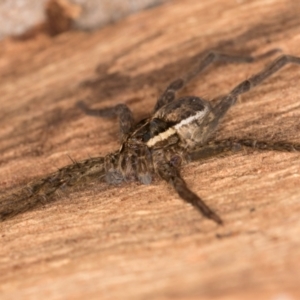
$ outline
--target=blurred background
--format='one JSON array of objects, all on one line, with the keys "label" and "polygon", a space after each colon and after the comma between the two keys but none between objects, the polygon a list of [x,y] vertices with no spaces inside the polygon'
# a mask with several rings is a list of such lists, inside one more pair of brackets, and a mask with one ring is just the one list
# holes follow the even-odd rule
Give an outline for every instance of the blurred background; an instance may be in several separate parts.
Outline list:
[{"label": "blurred background", "polygon": [[92,30],[113,22],[132,13],[155,6],[168,1],[166,0],[40,0],[36,1],[28,0],[0,0],[0,19],[1,23],[0,30],[0,40],[7,36],[16,36],[32,34],[35,30],[46,30],[50,35],[55,35],[72,28],[84,30]]}]

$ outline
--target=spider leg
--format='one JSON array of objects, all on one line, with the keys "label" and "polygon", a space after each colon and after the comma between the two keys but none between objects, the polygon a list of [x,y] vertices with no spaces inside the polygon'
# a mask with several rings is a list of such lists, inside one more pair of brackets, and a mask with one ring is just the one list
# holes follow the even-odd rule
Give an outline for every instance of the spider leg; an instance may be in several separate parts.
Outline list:
[{"label": "spider leg", "polygon": [[249,139],[240,139],[235,141],[236,144],[239,145],[256,149],[269,151],[269,150],[285,152],[300,152],[300,144],[298,143],[291,143],[284,141],[273,142],[269,141],[260,141]]},{"label": "spider leg", "polygon": [[241,145],[238,143],[230,139],[225,139],[227,140],[216,141],[212,141],[207,144],[194,149],[186,154],[186,160],[189,161],[199,160],[203,160],[218,156],[219,155],[225,155],[229,153],[241,150]]},{"label": "spider leg", "polygon": [[200,63],[186,74],[170,83],[166,89],[158,99],[156,104],[154,108],[154,113],[163,106],[168,103],[169,103],[175,99],[175,93],[182,88],[191,80],[204,70],[210,65],[215,62],[236,63],[251,63],[255,61],[272,55],[275,53],[280,51],[280,49],[273,49],[256,57],[250,56],[240,56],[230,55],[213,51],[209,52]]},{"label": "spider leg", "polygon": [[15,194],[9,195],[8,197],[4,196],[4,200],[1,199],[0,214],[0,221],[3,221],[24,212],[34,208],[40,204],[44,204],[53,200],[52,196],[60,190],[66,187],[73,186],[91,177],[100,179],[104,177],[104,157],[95,157],[79,162],[75,162],[71,165],[62,168],[46,177],[32,182],[26,187],[22,189]]},{"label": "spider leg", "polygon": [[78,103],[77,101],[77,106],[86,114],[90,116],[100,117],[107,118],[111,118],[118,117],[119,121],[120,130],[121,142],[123,142],[126,138],[133,126],[134,122],[133,116],[131,110],[124,104],[119,104],[113,107],[109,107],[101,109],[90,109],[83,101],[79,101]]},{"label": "spider leg", "polygon": [[224,155],[241,150],[243,146],[245,147],[258,149],[259,150],[263,150],[270,151],[268,150],[287,152],[300,152],[300,144],[295,143],[291,143],[283,141],[274,142],[268,141],[259,141],[252,139],[228,139],[224,140],[218,141],[213,141],[205,145],[191,151],[187,154],[186,159],[189,161],[199,160],[203,160],[220,155]]},{"label": "spider leg", "polygon": [[213,211],[208,207],[202,199],[190,190],[187,186],[185,182],[180,175],[179,170],[170,163],[166,162],[166,161],[162,163],[159,159],[155,165],[156,171],[162,179],[171,184],[182,199],[188,203],[192,204],[195,207],[206,217],[212,220],[221,225],[223,224],[222,219]]},{"label": "spider leg", "polygon": [[227,95],[221,98],[220,102],[213,108],[214,113],[215,117],[212,123],[212,129],[217,126],[219,121],[226,113],[229,109],[231,107],[235,104],[238,96],[249,91],[253,88],[261,83],[266,79],[275,73],[287,64],[292,63],[296,64],[300,64],[300,57],[293,56],[289,55],[282,55],[268,66],[258,73],[250,77],[249,79],[245,80],[239,84]]}]

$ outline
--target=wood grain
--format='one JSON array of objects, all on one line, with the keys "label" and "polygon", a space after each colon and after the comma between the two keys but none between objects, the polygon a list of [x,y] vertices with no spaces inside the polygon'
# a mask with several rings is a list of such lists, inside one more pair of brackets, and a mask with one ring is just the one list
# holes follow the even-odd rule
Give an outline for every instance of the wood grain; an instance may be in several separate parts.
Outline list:
[{"label": "wood grain", "polygon": [[[116,187],[94,182],[71,193],[62,193],[56,200],[0,224],[1,236],[0,259],[0,299],[83,299],[223,299],[298,299],[300,295],[299,281],[300,275],[300,155],[296,153],[257,152],[248,150],[225,158],[212,159],[204,163],[196,162],[184,168],[182,172],[190,187],[224,218],[225,225],[221,227],[202,217],[191,207],[181,201],[167,184],[157,180],[150,187],[132,183]],[[225,1],[219,0],[205,1],[179,0],[138,14],[96,32],[68,32],[53,38],[40,35],[26,42],[7,39],[0,44],[0,92],[1,98],[0,127],[0,190],[7,193],[33,179],[43,176],[71,162],[68,156],[78,160],[97,155],[103,155],[118,148],[118,128],[115,120],[103,120],[86,116],[75,107],[76,101],[87,98],[90,105],[98,108],[125,102],[131,107],[137,119],[144,117],[150,112],[159,94],[169,81],[186,71],[211,49],[236,54],[260,54],[272,48],[280,48],[286,53],[300,56],[300,6],[294,1]],[[300,125],[299,66],[287,66],[259,87],[242,97],[225,119],[218,133],[219,137],[252,137],[277,141],[282,140],[300,142],[299,135]],[[216,64],[189,85],[182,93],[202,96],[208,99],[226,93],[237,83],[259,70],[268,63],[267,59],[250,65],[232,65]]]}]

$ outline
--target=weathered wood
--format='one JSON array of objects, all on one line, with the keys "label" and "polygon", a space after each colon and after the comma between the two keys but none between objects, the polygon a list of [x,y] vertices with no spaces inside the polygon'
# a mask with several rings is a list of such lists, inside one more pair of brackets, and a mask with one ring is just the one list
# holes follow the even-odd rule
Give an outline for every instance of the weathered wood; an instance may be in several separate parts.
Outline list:
[{"label": "weathered wood", "polygon": [[[296,153],[257,152],[248,150],[228,157],[212,159],[204,163],[196,162],[183,169],[183,175],[191,188],[224,218],[225,225],[221,227],[200,216],[198,212],[180,200],[168,185],[158,180],[151,186],[143,186],[137,183],[125,184],[119,187],[110,187],[101,183],[92,183],[72,193],[64,193],[55,201],[1,223],[0,272],[0,299],[81,299],[85,297],[92,299],[203,299],[215,297],[226,299],[276,298],[283,295],[292,299],[300,297],[300,220],[300,155]],[[300,56],[300,8],[296,1],[191,1],[184,0],[170,3],[141,13],[94,33],[69,32],[54,38],[38,36],[33,40],[22,41],[6,40],[1,42],[0,73],[1,116],[0,121],[0,191],[10,191],[34,178],[43,176],[71,162],[68,156],[78,160],[97,155],[103,155],[118,148],[117,122],[84,116],[75,106],[76,101],[89,97],[89,103],[98,108],[123,102],[129,105],[138,119],[151,111],[157,97],[169,81],[187,70],[207,51],[213,49],[225,52],[243,54],[259,54],[273,48],[281,48],[286,53]],[[300,66],[288,66],[253,91],[243,96],[224,121],[218,133],[219,137],[256,137],[260,139],[284,140],[299,142],[300,116],[299,96]],[[182,93],[200,95],[209,99],[227,92],[237,83],[259,70],[270,60],[266,59],[250,65],[215,65],[190,84]]]}]

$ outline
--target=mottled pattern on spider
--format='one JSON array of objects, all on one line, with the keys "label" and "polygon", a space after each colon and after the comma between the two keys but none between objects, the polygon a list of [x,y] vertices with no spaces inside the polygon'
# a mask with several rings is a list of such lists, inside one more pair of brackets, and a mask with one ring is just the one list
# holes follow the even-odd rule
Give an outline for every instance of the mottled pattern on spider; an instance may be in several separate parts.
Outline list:
[{"label": "mottled pattern on spider", "polygon": [[114,107],[97,110],[91,109],[82,102],[78,102],[78,106],[89,115],[104,117],[119,117],[121,136],[121,146],[119,150],[104,157],[95,157],[67,166],[48,176],[29,185],[25,197],[12,207],[11,203],[7,205],[5,209],[0,209],[0,216],[2,220],[34,206],[41,199],[46,199],[61,187],[74,185],[82,180],[91,177],[105,179],[107,183],[115,185],[128,181],[137,180],[143,184],[150,184],[155,174],[173,186],[180,197],[197,208],[204,216],[213,220],[219,224],[223,223],[220,217],[205,204],[203,200],[189,189],[180,174],[179,169],[182,164],[199,159],[203,159],[244,147],[251,147],[263,150],[294,151],[300,151],[300,145],[284,142],[270,142],[242,139],[213,140],[212,136],[215,132],[220,121],[231,107],[235,104],[239,95],[248,91],[259,84],[288,63],[300,64],[300,58],[288,55],[282,55],[263,70],[237,85],[226,95],[217,100],[217,104],[212,106],[210,102],[195,96],[189,96],[177,99],[174,94],[194,77],[215,61],[220,61],[236,63],[242,62],[247,63],[272,55],[279,50],[275,49],[257,57],[242,57],[210,52],[197,66],[184,76],[173,81],[158,99],[151,116],[135,124],[131,111],[126,105],[120,104]]}]

